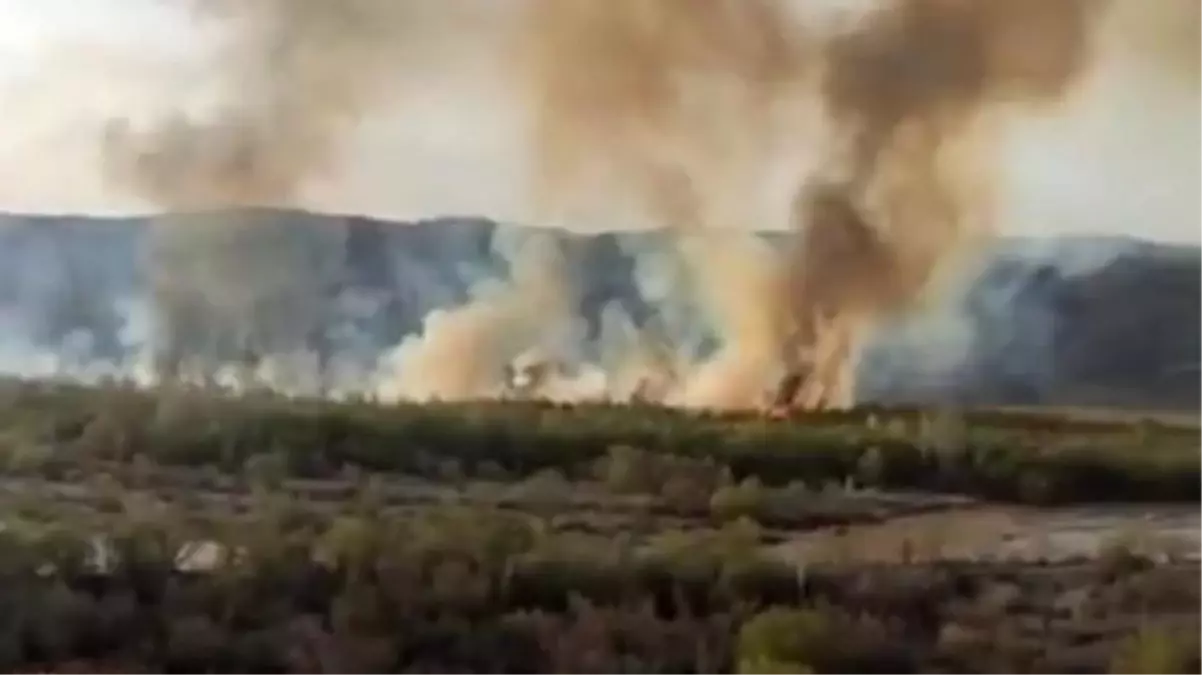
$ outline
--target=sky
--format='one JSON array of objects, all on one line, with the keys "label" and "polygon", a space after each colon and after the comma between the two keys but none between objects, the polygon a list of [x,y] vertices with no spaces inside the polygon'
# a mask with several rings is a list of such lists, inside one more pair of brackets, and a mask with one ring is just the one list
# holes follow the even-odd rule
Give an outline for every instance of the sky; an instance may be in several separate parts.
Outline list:
[{"label": "sky", "polygon": [[[108,120],[150,118],[175,106],[200,105],[213,74],[205,71],[205,55],[217,36],[183,11],[183,0],[0,0],[0,176],[0,211],[107,214],[145,211],[152,208],[104,183],[97,147]],[[1199,207],[1202,109],[1197,82],[1183,82],[1159,74],[1137,41],[1113,50],[1066,113],[1022,120],[1007,134],[1001,155],[1002,231],[1017,234],[1121,234],[1154,240],[1198,243],[1201,238]],[[421,96],[408,97],[409,105],[364,120],[345,145],[338,175],[305,194],[303,207],[400,219],[459,214],[520,221],[526,218],[521,106],[487,67],[473,72],[431,73],[420,80],[397,81],[397,87],[420,87]],[[779,221],[781,198],[765,197],[765,221]],[[1140,18],[1134,13],[1114,23],[1125,26]],[[619,230],[622,225],[608,221],[594,227]],[[1127,0],[1132,8],[1147,0]]]}]

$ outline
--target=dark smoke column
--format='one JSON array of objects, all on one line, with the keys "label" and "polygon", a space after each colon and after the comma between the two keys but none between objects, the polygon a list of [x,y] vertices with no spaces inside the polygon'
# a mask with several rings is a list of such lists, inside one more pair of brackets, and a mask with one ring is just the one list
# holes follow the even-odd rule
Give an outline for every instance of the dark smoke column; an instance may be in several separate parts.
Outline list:
[{"label": "dark smoke column", "polygon": [[[791,274],[796,278],[792,354],[794,403],[810,408],[847,405],[854,400],[850,382],[856,347],[868,329],[893,313],[905,312],[929,293],[943,266],[990,232],[992,210],[988,195],[994,163],[990,114],[1017,103],[1051,105],[1062,102],[1091,64],[1094,15],[1106,4],[1095,0],[895,0],[870,13],[852,30],[826,43],[821,93],[844,148],[826,170],[840,179],[802,196],[801,243]],[[794,387],[799,372],[805,383]]]}]

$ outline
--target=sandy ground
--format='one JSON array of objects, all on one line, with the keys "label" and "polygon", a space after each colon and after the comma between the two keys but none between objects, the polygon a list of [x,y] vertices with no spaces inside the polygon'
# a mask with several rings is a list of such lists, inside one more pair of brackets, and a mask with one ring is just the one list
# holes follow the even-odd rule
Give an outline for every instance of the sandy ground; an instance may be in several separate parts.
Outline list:
[{"label": "sandy ground", "polygon": [[1042,509],[996,506],[982,506],[892,519],[887,522],[834,528],[801,534],[773,548],[774,553],[795,560],[899,562],[938,559],[1016,560],[1059,560],[1095,556],[1118,544],[1148,556],[1197,560],[1202,542],[1202,516],[1196,506],[1119,506]]}]

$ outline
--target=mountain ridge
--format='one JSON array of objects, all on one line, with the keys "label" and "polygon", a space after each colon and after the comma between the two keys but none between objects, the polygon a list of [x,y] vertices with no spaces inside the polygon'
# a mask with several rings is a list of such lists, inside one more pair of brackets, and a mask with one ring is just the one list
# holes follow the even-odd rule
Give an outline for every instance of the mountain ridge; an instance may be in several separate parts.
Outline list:
[{"label": "mountain ridge", "polygon": [[[1198,407],[1197,367],[1202,248],[1125,237],[1072,236],[1055,238],[1003,237],[987,253],[979,276],[930,315],[880,329],[880,337],[865,356],[860,389],[876,400],[1192,408]],[[313,254],[336,270],[335,284],[374,299],[355,321],[370,350],[380,350],[421,328],[421,320],[430,310],[462,304],[480,279],[504,275],[504,266],[490,246],[497,231],[519,231],[528,226],[496,224],[482,218],[441,218],[402,224],[367,216],[330,216],[298,210],[257,210],[275,234],[265,237],[264,261],[296,269],[283,274],[310,274]],[[29,344],[60,350],[67,335],[85,329],[112,354],[120,350],[121,317],[106,317],[122,299],[147,287],[148,243],[155,217],[117,216],[90,217],[0,214],[0,310]],[[637,231],[579,234],[538,227],[570,248],[581,289],[581,314],[594,329],[605,304],[619,302],[639,321],[650,312],[632,280],[632,263],[625,251],[664,245],[664,233]],[[964,355],[952,364],[940,356],[949,320],[971,336]],[[280,243],[316,237],[309,249],[298,245],[299,259],[287,261]],[[761,233],[766,238],[785,237],[787,233]]]}]

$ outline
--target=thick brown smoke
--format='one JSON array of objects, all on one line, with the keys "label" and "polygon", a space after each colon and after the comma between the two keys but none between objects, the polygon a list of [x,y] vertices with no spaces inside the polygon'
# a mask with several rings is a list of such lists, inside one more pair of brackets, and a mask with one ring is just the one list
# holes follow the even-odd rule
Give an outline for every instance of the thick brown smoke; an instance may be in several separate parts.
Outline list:
[{"label": "thick brown smoke", "polygon": [[551,204],[578,196],[583,187],[620,187],[641,195],[661,225],[680,226],[679,219],[695,217],[697,191],[715,187],[704,182],[730,177],[747,162],[762,158],[772,104],[805,73],[805,45],[796,22],[790,20],[783,3],[772,0],[663,0],[655,2],[636,0],[533,0],[527,5],[522,64],[530,87],[525,93],[534,115],[537,202]]},{"label": "thick brown smoke", "polygon": [[743,222],[751,211],[735,206],[754,188],[749,182],[755,165],[767,155],[776,130],[776,110],[790,94],[798,91],[811,71],[808,41],[784,3],[769,0],[661,1],[534,0],[528,7],[523,57],[533,115],[536,168],[534,201],[553,210],[594,194],[635,194],[653,224],[678,231],[680,254],[698,294],[722,333],[722,344],[715,358],[684,373],[656,373],[659,382],[683,378],[667,399],[675,403],[712,407],[754,406],[767,383],[778,374],[782,333],[778,261],[751,238],[759,223]]},{"label": "thick brown smoke", "polygon": [[[159,377],[178,378],[189,360],[202,377],[212,377],[222,362],[241,361],[244,370],[253,370],[263,355],[308,348],[307,340],[321,325],[320,296],[329,280],[308,260],[289,255],[288,241],[298,239],[296,232],[286,233],[270,218],[243,208],[288,204],[306,184],[335,168],[336,146],[345,129],[375,93],[369,86],[373,70],[384,66],[381,45],[370,32],[379,3],[288,1],[241,3],[215,0],[196,4],[200,15],[211,14],[233,28],[216,56],[219,77],[216,110],[203,114],[182,112],[141,129],[122,122],[111,125],[103,147],[107,180],[165,209],[154,229],[147,258],[157,325],[156,360]],[[200,209],[212,215],[182,215]],[[337,249],[328,247],[327,257],[337,256]],[[356,32],[362,40],[345,39]]]},{"label": "thick brown smoke", "polygon": [[757,403],[762,397],[767,383],[780,376],[780,347],[787,324],[777,299],[785,297],[779,257],[763,242],[738,230],[726,228],[682,233],[678,239],[678,250],[694,282],[701,304],[713,325],[720,327],[722,343],[713,356],[684,373],[684,379],[672,402],[696,407],[735,408]]},{"label": "thick brown smoke", "polygon": [[828,42],[824,50],[824,72],[820,92],[846,148],[831,168],[841,183],[810,191],[799,203],[804,230],[798,256],[791,268],[795,276],[795,366],[811,372],[799,395],[806,406],[844,405],[851,402],[849,364],[864,327],[886,312],[903,310],[920,297],[935,275],[971,238],[990,227],[987,186],[990,181],[989,111],[1009,105],[1060,100],[1088,69],[1093,15],[1104,3],[1092,0],[982,2],[978,0],[898,0],[866,17],[855,29]]},{"label": "thick brown smoke", "polygon": [[473,300],[463,306],[447,312],[436,311],[426,318],[422,334],[408,339],[396,349],[395,364],[403,377],[399,382],[390,377],[382,388],[385,395],[420,400],[453,400],[487,398],[505,393],[507,367],[528,349],[537,348],[549,332],[574,316],[570,304],[575,296],[566,282],[569,277],[563,252],[550,235],[535,231],[506,247],[504,242],[493,242],[510,264],[509,281],[477,289]]},{"label": "thick brown smoke", "polygon": [[[159,323],[164,376],[177,370],[178,353],[190,349],[185,336],[196,334],[195,325],[217,326],[221,342],[237,344],[252,362],[273,351],[314,348],[308,338],[314,324],[303,319],[320,313],[323,293],[334,278],[316,278],[323,270],[312,262],[287,255],[287,244],[264,245],[271,223],[247,207],[291,205],[304,189],[338,171],[342,144],[363,115],[387,101],[398,88],[386,85],[398,72],[422,70],[432,56],[454,57],[436,38],[469,27],[456,12],[430,12],[438,3],[328,0],[196,0],[197,16],[217,21],[226,31],[214,65],[220,77],[212,110],[174,115],[143,129],[120,123],[112,125],[104,146],[107,177],[117,185],[167,210],[155,229],[149,262]],[[182,219],[174,214],[196,210],[215,213],[207,217]],[[248,335],[290,335],[291,339],[248,339]],[[261,298],[274,299],[275,313],[265,312]],[[479,322],[444,323],[442,335],[455,325],[477,326]],[[192,264],[178,264],[183,249]],[[338,247],[330,246],[328,256],[339,257]],[[291,288],[282,288],[279,279],[288,278]]]},{"label": "thick brown smoke", "polygon": [[[246,207],[288,204],[306,184],[335,168],[337,142],[375,91],[369,87],[372,75],[385,63],[370,31],[379,3],[288,1],[239,3],[217,0],[197,4],[199,14],[211,14],[233,28],[215,57],[220,74],[216,111],[201,115],[182,112],[140,130],[122,122],[111,125],[103,147],[107,179],[166,210],[155,225],[146,255],[156,321],[155,358],[158,377],[173,379],[183,376],[210,378],[228,362],[241,365],[240,380],[247,379],[270,353],[308,351],[323,322],[321,296],[333,280],[323,268],[338,257],[335,239],[324,238],[325,258],[292,254],[309,237],[276,218]],[[345,36],[358,33],[362,40],[347,40]]]},{"label": "thick brown smoke", "polygon": [[[747,249],[726,245],[684,248],[727,342],[714,364],[730,360],[732,353],[755,353],[754,359],[736,358],[734,368],[703,369],[705,390],[726,389],[727,396],[704,396],[726,405],[753,404],[759,394],[752,371],[771,372],[758,362],[774,360],[805,372],[798,394],[807,406],[849,403],[855,345],[866,326],[886,312],[902,310],[919,297],[940,268],[986,220],[979,172],[988,159],[978,128],[988,107],[1060,98],[1089,64],[1090,15],[1101,3],[1090,0],[991,2],[976,0],[896,0],[868,13],[844,32],[828,36],[800,34],[782,1],[605,2],[548,0],[533,5],[530,36],[542,187],[555,199],[595,187],[607,174],[633,181],[659,224],[702,237],[711,228],[754,229],[728,201],[749,186],[740,182],[747,159],[758,157],[780,129],[770,111],[784,98],[797,92],[816,68],[822,73],[815,92],[844,148],[821,161],[828,183],[798,191],[798,249],[787,265],[792,284],[760,283],[759,294],[729,301],[733,269],[764,271],[765,259],[744,258]],[[793,318],[788,346],[779,319],[783,311]]]},{"label": "thick brown smoke", "polygon": [[[218,56],[222,95],[209,115],[181,115],[149,129],[114,126],[107,149],[107,167],[116,183],[171,210],[290,203],[306,187],[338,169],[340,151],[358,119],[399,95],[393,79],[469,55],[500,59],[530,119],[534,211],[554,214],[634,195],[645,218],[674,232],[693,289],[716,325],[722,343],[712,360],[655,374],[657,382],[679,382],[662,398],[677,403],[721,407],[757,406],[785,372],[791,372],[789,397],[810,408],[853,402],[852,372],[862,335],[885,315],[907,310],[928,295],[944,267],[990,229],[994,132],[1012,108],[1061,102],[1091,66],[1095,18],[1106,0],[883,0],[840,23],[812,21],[820,0],[532,0],[506,5],[519,28],[499,52],[472,48],[483,26],[503,13],[487,3],[385,0],[208,0],[199,6],[233,29]],[[564,294],[569,273],[558,254],[531,254],[514,261],[513,284],[427,322],[427,332],[402,348],[406,395],[452,397],[490,395],[504,378],[504,362],[541,341],[540,322],[563,323],[574,311]],[[796,161],[818,169],[793,176],[795,244],[789,252],[766,249],[750,233],[775,227],[751,206],[766,157],[803,135],[814,141]],[[826,136],[815,141],[807,106],[821,108]]]},{"label": "thick brown smoke", "polygon": [[392,90],[378,85],[414,39],[402,33],[421,17],[416,3],[383,3],[373,0],[266,0],[246,3],[233,0],[196,0],[198,16],[221,21],[229,30],[214,63],[221,76],[215,111],[205,115],[180,114],[143,130],[115,124],[108,139],[106,165],[116,183],[167,208],[184,209],[229,206],[274,206],[287,203],[306,184],[337,168],[339,145],[358,118],[377,104]]}]

